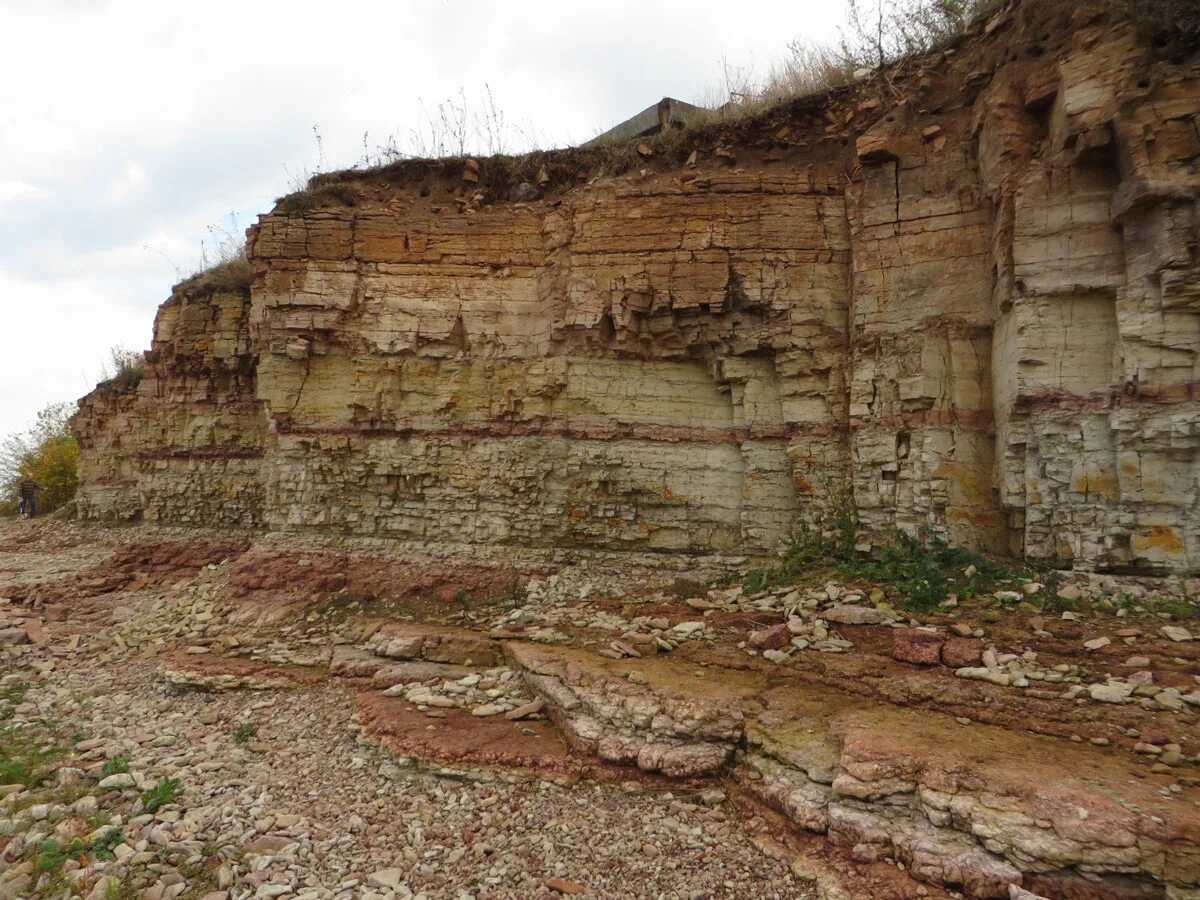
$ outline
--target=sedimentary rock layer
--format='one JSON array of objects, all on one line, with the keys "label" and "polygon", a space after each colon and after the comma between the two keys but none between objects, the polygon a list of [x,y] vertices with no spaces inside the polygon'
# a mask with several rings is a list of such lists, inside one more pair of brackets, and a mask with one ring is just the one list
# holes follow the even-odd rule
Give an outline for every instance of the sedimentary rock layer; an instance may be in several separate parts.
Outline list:
[{"label": "sedimentary rock layer", "polygon": [[145,356],[145,374],[135,383],[111,382],[100,386],[83,400],[72,425],[81,445],[79,507],[81,517],[92,519],[141,519],[182,524],[259,525],[266,495],[261,479],[267,424],[255,399],[257,353],[251,348],[248,326],[251,299],[238,287],[201,282],[180,284],[157,314],[152,349]]},{"label": "sedimentary rock layer", "polygon": [[847,495],[867,531],[905,530],[1027,557],[1107,570],[1180,571],[1200,566],[1200,255],[1200,71],[1156,60],[1131,25],[1016,4],[950,48],[897,66],[845,91],[780,107],[751,122],[701,129],[639,151],[562,151],[528,160],[418,162],[325,178],[260,218],[247,245],[255,276],[248,297],[181,286],[160,314],[148,376],[133,394],[103,389],[87,399],[77,427],[85,445],[82,513],[338,531],[403,539],[686,551],[770,552],[797,526]]}]

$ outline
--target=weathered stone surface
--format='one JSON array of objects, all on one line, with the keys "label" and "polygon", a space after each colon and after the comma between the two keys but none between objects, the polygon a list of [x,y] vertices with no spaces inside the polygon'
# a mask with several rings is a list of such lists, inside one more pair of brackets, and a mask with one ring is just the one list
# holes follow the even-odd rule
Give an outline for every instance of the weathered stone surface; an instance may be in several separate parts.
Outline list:
[{"label": "weathered stone surface", "polygon": [[[459,666],[490,666],[499,663],[499,644],[470,631],[446,626],[389,622],[377,630],[367,643],[366,649],[379,656],[395,659],[416,660]],[[442,674],[456,670],[444,669]]]},{"label": "weathered stone surface", "polygon": [[892,655],[895,659],[919,665],[935,665],[940,662],[943,645],[946,641],[945,636],[916,629],[906,628],[898,629],[892,632]]},{"label": "weathered stone surface", "polygon": [[884,611],[873,607],[848,604],[843,604],[830,607],[821,612],[821,617],[830,622],[847,625],[871,625],[883,623],[888,617]]},{"label": "weathered stone surface", "polygon": [[730,760],[744,725],[744,715],[732,700],[749,697],[737,686],[700,696],[686,689],[687,667],[666,662],[642,670],[654,680],[646,684],[628,680],[595,661],[598,657],[572,650],[513,643],[506,645],[507,654],[523,668],[527,684],[545,701],[547,712],[573,747],[610,762],[634,765],[643,770],[682,778],[716,773]]},{"label": "weathered stone surface", "polygon": [[[687,551],[774,550],[792,527],[848,480],[859,519],[869,531],[905,530],[1086,569],[1182,571],[1200,566],[1200,403],[1200,257],[1198,231],[1200,81],[1193,70],[1161,65],[1151,78],[1135,28],[1097,20],[1047,36],[1030,4],[1022,14],[983,34],[882,94],[872,78],[830,98],[824,116],[784,113],[698,149],[689,167],[657,153],[626,174],[579,150],[571,180],[513,184],[487,185],[487,167],[457,168],[431,189],[424,174],[388,181],[365,172],[343,180],[348,200],[306,196],[282,202],[250,231],[250,294],[183,284],[160,311],[145,379],[132,391],[107,386],[87,397],[75,426],[83,445],[81,514],[189,523],[220,522],[435,541]],[[939,101],[916,101],[926,80],[946,86]]]},{"label": "weathered stone surface", "polygon": [[778,650],[788,645],[791,639],[791,633],[786,622],[751,633],[749,640],[752,645],[761,650]]},{"label": "weathered stone surface", "polygon": [[941,647],[941,659],[943,664],[949,667],[954,668],[977,666],[981,660],[983,651],[982,641],[973,638],[959,637],[949,637]]},{"label": "weathered stone surface", "polygon": [[250,294],[233,287],[185,281],[159,310],[143,378],[133,386],[102,385],[82,401],[73,428],[81,443],[79,509],[81,518],[134,519],[196,525],[261,525],[266,484],[262,467],[267,423],[255,398],[257,354],[249,338]]}]

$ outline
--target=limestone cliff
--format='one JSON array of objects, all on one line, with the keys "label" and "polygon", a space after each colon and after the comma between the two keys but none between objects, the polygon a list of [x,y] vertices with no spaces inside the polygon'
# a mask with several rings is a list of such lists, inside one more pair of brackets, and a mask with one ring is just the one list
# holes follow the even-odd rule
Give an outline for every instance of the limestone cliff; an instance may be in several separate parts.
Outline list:
[{"label": "limestone cliff", "polygon": [[103,384],[85,398],[72,424],[81,445],[79,511],[84,519],[133,519],[190,524],[260,525],[266,496],[260,479],[266,439],[266,424],[255,395],[257,353],[252,350],[249,333],[250,296],[243,286],[222,278],[201,277],[179,285],[157,314],[152,348],[145,356],[145,373],[136,385]]},{"label": "limestone cliff", "polygon": [[1075,567],[1163,572],[1200,569],[1200,206],[1200,66],[1159,61],[1131,24],[1028,2],[1007,8],[951,48],[894,66],[851,88],[781,106],[754,120],[667,136],[652,146],[545,153],[526,159],[418,161],[318,178],[307,192],[284,199],[249,232],[254,278],[248,295],[181,285],[159,314],[147,377],[132,394],[102,388],[85,399],[76,427],[85,446],[81,514],[328,530],[401,539],[692,551],[768,552],[845,488],[868,532],[902,529]]}]

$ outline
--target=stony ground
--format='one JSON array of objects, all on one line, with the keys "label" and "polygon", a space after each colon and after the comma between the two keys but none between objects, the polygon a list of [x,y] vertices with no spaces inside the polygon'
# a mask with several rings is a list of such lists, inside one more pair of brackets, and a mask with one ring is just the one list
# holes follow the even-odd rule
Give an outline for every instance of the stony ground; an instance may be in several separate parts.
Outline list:
[{"label": "stony ground", "polygon": [[[361,739],[353,717],[352,690],[310,687],[220,693],[174,689],[158,678],[154,651],[122,651],[110,642],[132,622],[150,622],[155,598],[133,592],[123,595],[115,623],[97,618],[84,629],[49,624],[45,635],[25,608],[6,601],[0,609],[8,630],[28,631],[33,640],[8,645],[2,711],[0,813],[0,896],[122,898],[368,897],[527,898],[579,893],[588,897],[810,897],[807,883],[762,850],[721,796],[682,795],[633,782],[556,784],[540,779],[441,778],[404,765]],[[76,545],[54,549],[50,542],[24,554],[5,553],[6,575],[67,571],[90,560],[91,552]],[[155,790],[168,802],[150,812]]]},{"label": "stony ground", "polygon": [[[318,539],[152,528],[104,529],[44,520],[0,525],[0,897],[176,898],[321,897],[841,897],[900,898],[975,895],[990,888],[949,883],[927,854],[918,873],[902,841],[838,849],[822,839],[780,821],[748,782],[714,777],[711,742],[675,747],[672,765],[621,759],[646,723],[610,721],[609,747],[588,755],[527,679],[533,647],[592,659],[580,682],[568,667],[561,674],[579,695],[614,674],[631,698],[677,678],[678,693],[702,703],[761,683],[773,710],[804,696],[831,715],[852,699],[866,716],[928,730],[937,746],[1022,745],[1030,785],[1042,778],[1028,735],[1086,749],[1089,774],[1125,786],[1124,808],[1179,835],[1200,831],[1200,660],[1198,582],[1005,572],[985,580],[973,563],[947,563],[948,599],[915,610],[902,584],[824,567],[798,575],[732,561],[547,556],[396,554],[386,548]],[[1095,873],[1081,871],[1038,887],[1055,897],[1158,897],[1146,883],[1096,894]],[[412,636],[432,627],[443,644]]]}]

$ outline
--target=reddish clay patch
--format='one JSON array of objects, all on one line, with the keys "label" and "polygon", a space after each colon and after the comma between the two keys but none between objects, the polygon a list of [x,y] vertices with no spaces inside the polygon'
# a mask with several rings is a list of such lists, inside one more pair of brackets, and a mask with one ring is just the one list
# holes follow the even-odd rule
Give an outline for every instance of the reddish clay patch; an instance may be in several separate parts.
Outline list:
[{"label": "reddish clay patch", "polygon": [[308,553],[282,550],[268,546],[254,548],[236,561],[231,568],[229,582],[236,598],[253,603],[306,605],[327,600],[342,592],[363,599],[408,599],[425,601],[433,607],[429,612],[435,615],[454,611],[460,598],[465,603],[478,602],[512,595],[532,573],[506,565],[483,565],[441,560],[403,561],[395,562],[375,556],[314,550]]},{"label": "reddish clay patch", "polygon": [[430,718],[402,698],[390,698],[375,690],[363,688],[357,692],[357,712],[365,732],[392,753],[446,765],[456,764],[527,772],[539,776],[584,777],[606,782],[636,783],[648,789],[670,790],[676,793],[701,790],[713,783],[707,779],[674,779],[632,767],[605,762],[593,756],[576,756],[569,750],[552,724],[546,720],[507,721],[503,716],[480,718],[460,709],[446,709],[446,718]]},{"label": "reddish clay patch", "polygon": [[978,665],[981,660],[984,647],[981,640],[973,638],[950,637],[942,647],[941,654],[942,663],[947,666],[953,668]]},{"label": "reddish clay patch", "polygon": [[357,695],[357,709],[366,733],[375,736],[391,752],[443,764],[461,764],[532,771],[548,775],[581,774],[586,767],[583,761],[573,758],[548,721],[511,722],[502,716],[480,718],[458,709],[445,710],[446,718],[429,718],[403,698],[390,698],[375,690],[360,690]]}]

